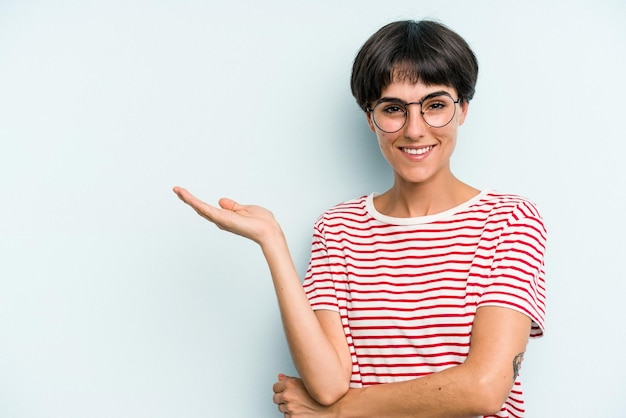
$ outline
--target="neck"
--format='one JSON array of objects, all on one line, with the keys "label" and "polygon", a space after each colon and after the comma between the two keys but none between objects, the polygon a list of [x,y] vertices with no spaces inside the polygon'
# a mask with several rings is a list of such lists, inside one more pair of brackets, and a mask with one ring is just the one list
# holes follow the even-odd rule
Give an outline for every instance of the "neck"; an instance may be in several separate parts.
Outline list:
[{"label": "neck", "polygon": [[462,182],[452,175],[447,180],[434,183],[412,183],[396,181],[391,189],[376,198],[374,202],[378,211],[388,216],[404,218],[411,217],[427,216],[445,211],[464,203],[478,194],[478,190]]}]

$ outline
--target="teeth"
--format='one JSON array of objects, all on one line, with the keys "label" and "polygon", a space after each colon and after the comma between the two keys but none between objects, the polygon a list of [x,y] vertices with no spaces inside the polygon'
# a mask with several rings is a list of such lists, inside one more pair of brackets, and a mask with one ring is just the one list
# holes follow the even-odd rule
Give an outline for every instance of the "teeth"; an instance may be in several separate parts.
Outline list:
[{"label": "teeth", "polygon": [[414,155],[422,155],[426,153],[432,149],[433,147],[434,146],[430,146],[428,147],[416,149],[412,148],[403,148],[402,150],[407,153]]}]

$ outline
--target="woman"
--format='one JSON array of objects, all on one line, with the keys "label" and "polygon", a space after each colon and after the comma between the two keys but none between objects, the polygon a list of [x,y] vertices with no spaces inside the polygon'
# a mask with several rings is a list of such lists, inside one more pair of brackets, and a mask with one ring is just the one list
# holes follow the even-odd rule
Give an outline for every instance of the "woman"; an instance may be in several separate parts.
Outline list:
[{"label": "woman", "polygon": [[476,58],[464,39],[443,25],[429,21],[399,21],[384,26],[365,43],[354,61],[351,84],[353,93],[394,174],[393,186],[383,194],[373,193],[338,205],[325,212],[315,223],[310,264],[302,286],[292,262],[283,233],[270,212],[260,207],[243,205],[229,199],[220,199],[219,208],[208,205],[181,188],[174,189],[181,199],[218,227],[251,239],[260,245],[270,268],[290,351],[300,379],[279,375],[273,400],[285,417],[457,417],[476,416],[523,417],[524,408],[519,373],[528,338],[542,336],[545,310],[545,287],[543,263],[546,234],[540,214],[531,202],[519,196],[475,189],[456,178],[449,167],[459,128],[464,123],[479,71]]}]

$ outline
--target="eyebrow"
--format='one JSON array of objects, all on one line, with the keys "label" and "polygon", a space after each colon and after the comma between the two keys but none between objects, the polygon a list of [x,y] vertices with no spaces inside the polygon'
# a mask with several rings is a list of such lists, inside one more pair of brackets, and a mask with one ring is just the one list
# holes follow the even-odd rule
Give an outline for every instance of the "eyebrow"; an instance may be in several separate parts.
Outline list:
[{"label": "eyebrow", "polygon": [[[438,91],[430,93],[422,97],[418,102],[422,102],[427,99],[444,95],[448,96],[452,98],[452,96],[449,92],[441,90],[442,91]],[[395,97],[383,97],[376,101],[376,103],[393,102],[401,103],[405,104],[410,103]]]}]

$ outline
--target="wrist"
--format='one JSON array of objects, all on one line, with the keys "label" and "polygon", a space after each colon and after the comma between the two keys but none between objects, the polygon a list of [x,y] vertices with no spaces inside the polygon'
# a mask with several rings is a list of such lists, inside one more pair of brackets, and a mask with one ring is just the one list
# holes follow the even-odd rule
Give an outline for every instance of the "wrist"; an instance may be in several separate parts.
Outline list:
[{"label": "wrist", "polygon": [[279,224],[275,223],[267,227],[267,228],[259,238],[257,242],[266,256],[274,253],[278,251],[282,251],[287,249],[287,245],[285,236]]}]

